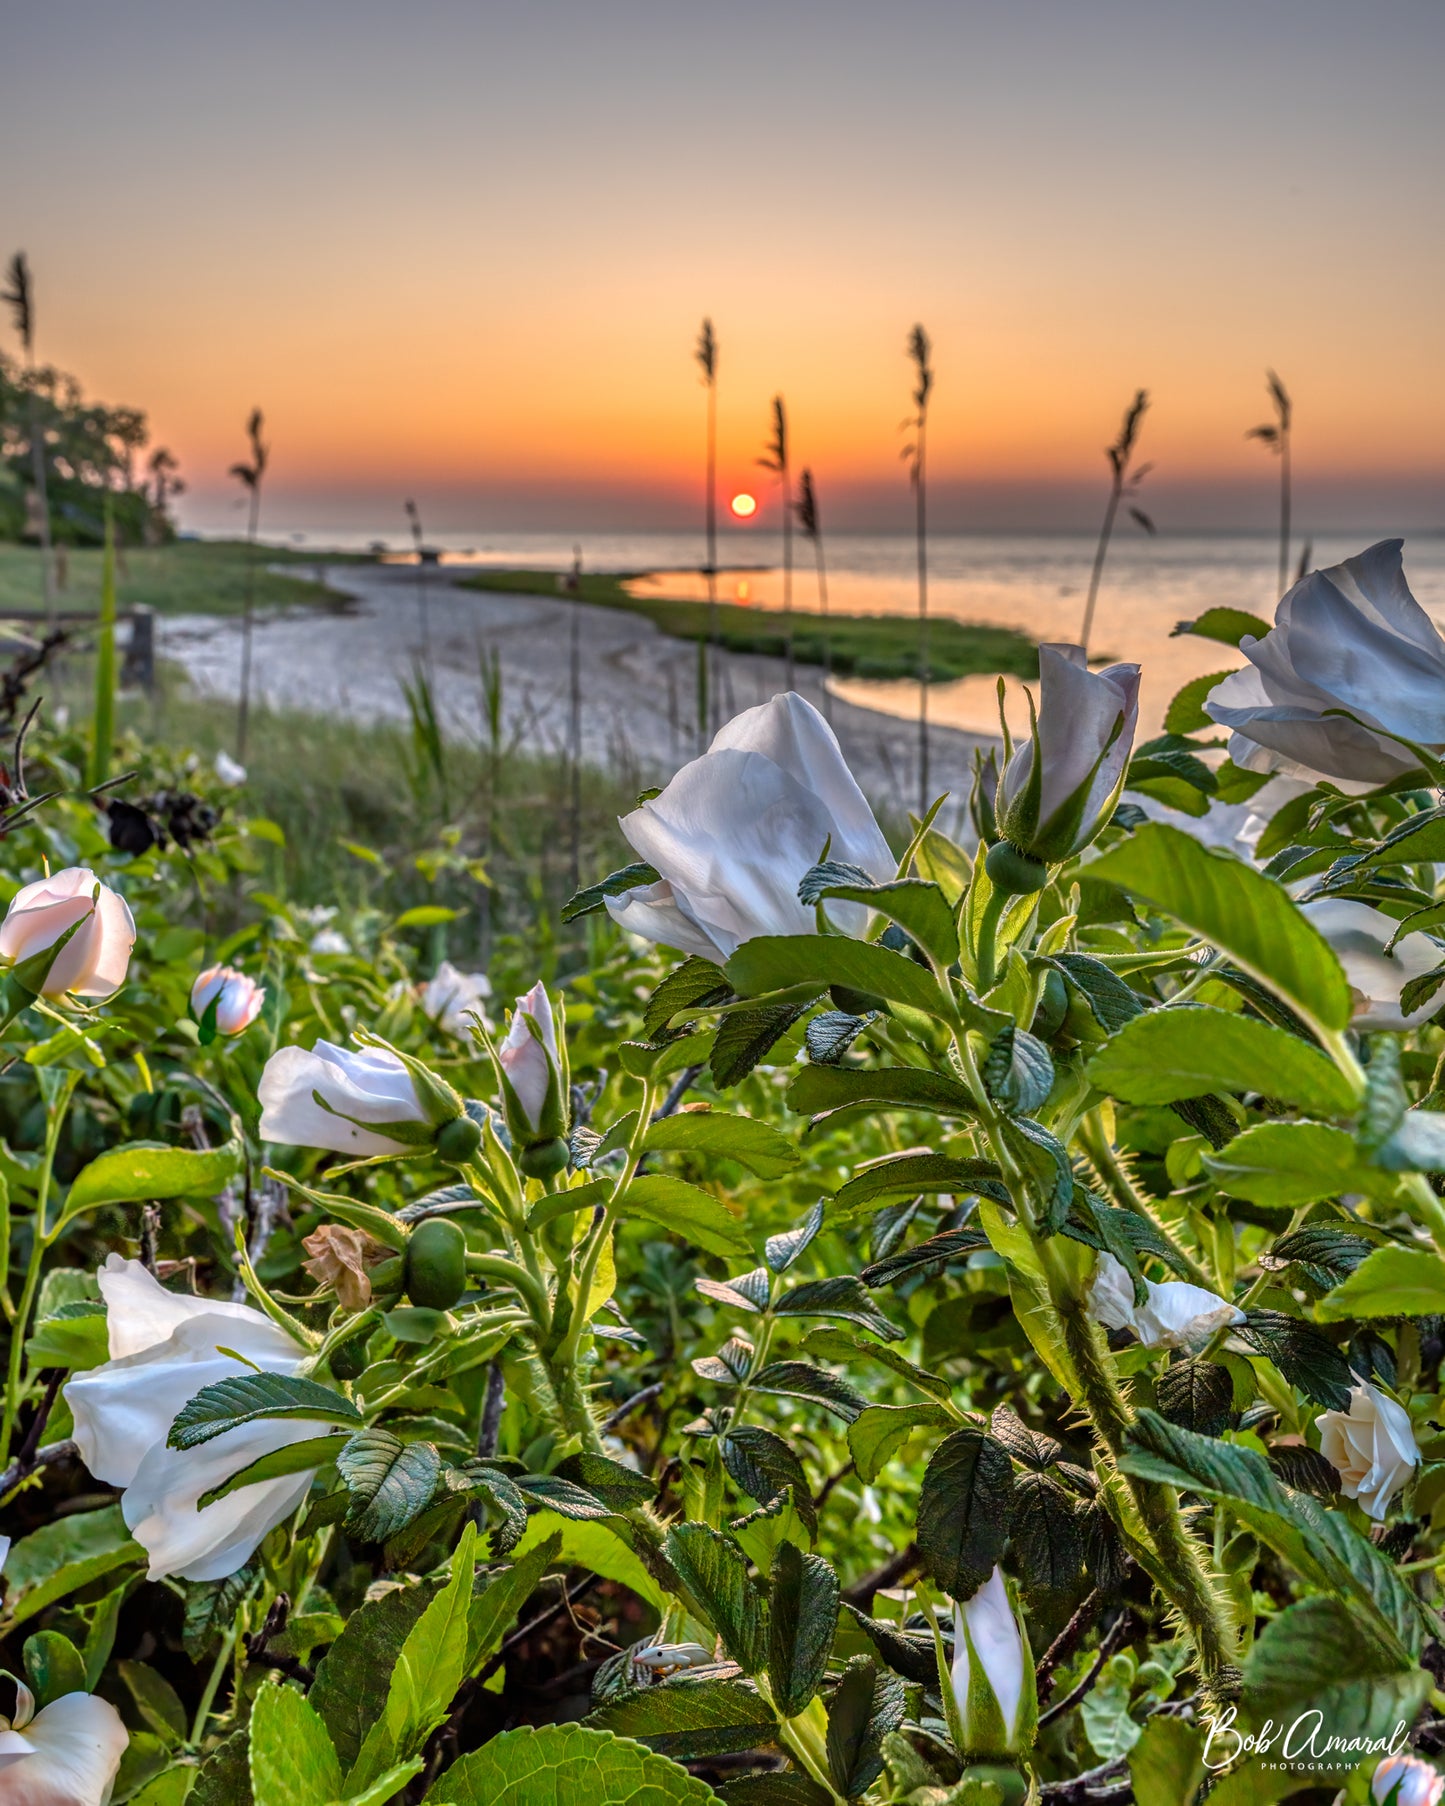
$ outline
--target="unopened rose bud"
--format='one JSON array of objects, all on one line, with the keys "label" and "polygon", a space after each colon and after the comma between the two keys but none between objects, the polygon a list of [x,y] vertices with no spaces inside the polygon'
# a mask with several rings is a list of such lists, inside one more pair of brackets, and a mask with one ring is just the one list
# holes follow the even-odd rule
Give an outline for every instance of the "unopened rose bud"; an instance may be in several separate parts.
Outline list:
[{"label": "unopened rose bud", "polygon": [[202,972],[193,983],[190,999],[191,1014],[201,1029],[202,1040],[206,1041],[216,1035],[235,1036],[244,1032],[259,1015],[266,999],[266,990],[245,974],[229,966],[215,965]]}]

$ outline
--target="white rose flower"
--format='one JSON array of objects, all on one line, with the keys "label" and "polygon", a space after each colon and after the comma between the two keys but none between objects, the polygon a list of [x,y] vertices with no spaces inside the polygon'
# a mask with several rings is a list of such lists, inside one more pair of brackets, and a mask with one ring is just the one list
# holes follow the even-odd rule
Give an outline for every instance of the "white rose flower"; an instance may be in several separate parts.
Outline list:
[{"label": "white rose flower", "polygon": [[1426,934],[1412,931],[1401,938],[1390,955],[1383,948],[1399,925],[1394,919],[1364,902],[1326,897],[1302,905],[1302,911],[1325,936],[1341,962],[1352,993],[1354,1027],[1403,1031],[1430,1016],[1441,1004],[1437,994],[1406,1015],[1401,1008],[1401,993],[1406,983],[1445,963],[1445,952]]},{"label": "white rose flower", "polygon": [[124,982],[136,936],[135,922],[123,898],[105,885],[86,867],[70,867],[22,888],[13,899],[0,927],[0,959],[15,965],[35,959],[75,928],[42,976],[29,988],[53,999],[68,993],[97,998],[109,996]]},{"label": "white rose flower", "polygon": [[263,1140],[331,1151],[359,1158],[404,1153],[428,1136],[389,1136],[386,1129],[415,1124],[427,1128],[429,1119],[407,1066],[394,1052],[370,1047],[352,1051],[319,1039],[311,1051],[289,1045],[278,1050],[266,1063],[257,1091],[262,1110],[259,1132]]},{"label": "white rose flower", "polygon": [[320,956],[343,956],[351,953],[352,947],[346,936],[335,930],[324,928],[312,937],[308,945],[308,952]]},{"label": "white rose flower", "polygon": [[1207,697],[1203,708],[1215,721],[1233,730],[1229,757],[1248,770],[1283,772],[1313,781],[1324,775],[1349,792],[1361,793],[1419,769],[1419,761],[1400,738],[1445,753],[1445,641],[1410,593],[1403,574],[1402,541],[1389,539],[1334,567],[1306,575],[1279,603],[1273,629],[1260,640],[1246,636],[1239,646],[1250,665],[1226,677]]},{"label": "white rose flower", "polygon": [[[551,1003],[540,980],[524,997],[518,998],[498,1055],[504,1073],[515,1094],[531,1131],[539,1131],[553,1077],[561,1068]],[[528,1024],[536,1022],[536,1033]]]},{"label": "white rose flower", "polygon": [[307,1358],[307,1352],[269,1318],[249,1306],[167,1292],[139,1263],[111,1255],[97,1277],[106,1306],[110,1361],[73,1378],[63,1390],[75,1421],[74,1437],[82,1460],[96,1479],[124,1489],[121,1504],[125,1521],[150,1557],[149,1576],[204,1581],[225,1578],[244,1564],[267,1533],[296,1509],[309,1489],[314,1470],[249,1484],[201,1508],[200,1498],[266,1454],[326,1432],[328,1425],[312,1419],[263,1419],[231,1429],[188,1451],[169,1448],[166,1439],[175,1416],[203,1387],[257,1370],[293,1375]]},{"label": "white rose flower", "polygon": [[1320,1452],[1340,1473],[1343,1496],[1358,1500],[1368,1517],[1383,1522],[1395,1493],[1408,1481],[1421,1456],[1408,1415],[1404,1408],[1367,1381],[1358,1381],[1351,1391],[1348,1412],[1328,1411],[1319,1414]]},{"label": "white rose flower", "polygon": [[224,786],[235,787],[244,784],[247,780],[247,771],[245,766],[222,750],[217,753],[214,763],[214,767],[217,778]]},{"label": "white rose flower", "polygon": [[119,1713],[108,1701],[81,1691],[60,1696],[36,1713],[34,1697],[26,1686],[17,1682],[17,1706],[13,1719],[0,1718],[0,1798],[6,1806],[106,1806],[129,1738]]},{"label": "white rose flower", "polygon": [[1371,1799],[1379,1806],[1438,1806],[1445,1797],[1445,1779],[1432,1764],[1417,1756],[1404,1753],[1387,1757],[1378,1764],[1371,1779]]},{"label": "white rose flower", "polygon": [[1001,1755],[1016,1751],[1031,1733],[1035,1701],[1033,1665],[1000,1569],[996,1565],[988,1581],[968,1600],[954,1605],[954,1657],[951,1672],[952,1693],[963,1738],[961,1749],[971,1755]]},{"label": "white rose flower", "polygon": [[192,1014],[199,1023],[214,1001],[215,1005],[214,1023],[217,1034],[232,1036],[242,1033],[259,1015],[266,999],[266,990],[245,974],[230,966],[216,965],[205,970],[196,979],[191,990],[190,1003]]},{"label": "white rose flower", "polygon": [[[725,961],[743,941],[759,936],[812,933],[816,926],[814,911],[798,901],[797,886],[807,871],[823,857],[859,866],[880,883],[893,879],[897,865],[830,727],[813,706],[793,692],[740,714],[719,731],[706,754],[684,766],[660,794],[620,820],[623,833],[639,857],[656,868],[660,880],[605,900],[609,913],[623,928],[684,953]],[[863,932],[868,912],[857,904],[832,904],[829,913],[847,932]]]},{"label": "white rose flower", "polygon": [[1137,723],[1140,666],[1118,663],[1097,672],[1089,671],[1083,646],[1045,643],[1039,647],[1040,697],[1035,733],[1015,747],[1000,776],[995,805],[1000,834],[1015,851],[1044,864],[1061,862],[1090,843],[1105,825],[1117,801],[1131,752]]},{"label": "white rose flower", "polygon": [[422,991],[421,1002],[422,1012],[446,1033],[465,1040],[471,1034],[471,1015],[480,1016],[484,1026],[489,1026],[483,1005],[493,992],[490,981],[484,973],[464,973],[448,961],[443,961]]},{"label": "white rose flower", "polygon": [[1217,1294],[1185,1282],[1173,1281],[1158,1283],[1145,1279],[1147,1298],[1143,1305],[1135,1306],[1132,1280],[1123,1264],[1110,1253],[1099,1253],[1089,1299],[1089,1313],[1106,1329],[1131,1331],[1145,1348],[1182,1348],[1199,1346],[1223,1326],[1244,1322],[1246,1314]]}]

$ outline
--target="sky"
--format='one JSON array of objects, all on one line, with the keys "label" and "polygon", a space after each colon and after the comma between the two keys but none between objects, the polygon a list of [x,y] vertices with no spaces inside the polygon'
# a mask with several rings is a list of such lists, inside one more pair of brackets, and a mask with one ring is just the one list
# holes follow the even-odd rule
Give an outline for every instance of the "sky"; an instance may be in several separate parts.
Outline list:
[{"label": "sky", "polygon": [[1078,529],[1097,520],[1107,473],[1102,451],[1135,389],[1148,388],[1146,501],[1165,530],[1268,526],[1277,467],[1245,429],[1269,417],[1264,370],[1277,367],[1293,394],[1302,527],[1445,528],[1445,116],[1438,102],[1445,20],[1439,0],[942,0],[466,0],[249,0],[240,8],[156,0],[51,0],[7,11],[0,68],[0,253],[23,246],[35,270],[39,350],[101,399],[143,406],[189,482],[183,518],[207,530],[239,520],[233,463],[251,407],[263,407],[273,452],[263,516],[271,528],[402,528],[401,499],[414,494],[436,530],[685,528],[698,516],[705,400],[691,351],[704,314],[717,325],[721,488],[757,491],[766,525],[777,503],[760,468],[772,396],[786,398],[796,465],[810,465],[832,530],[906,531],[912,506],[900,453],[911,385],[905,338],[921,320],[935,345],[928,455],[933,518],[940,530]]}]

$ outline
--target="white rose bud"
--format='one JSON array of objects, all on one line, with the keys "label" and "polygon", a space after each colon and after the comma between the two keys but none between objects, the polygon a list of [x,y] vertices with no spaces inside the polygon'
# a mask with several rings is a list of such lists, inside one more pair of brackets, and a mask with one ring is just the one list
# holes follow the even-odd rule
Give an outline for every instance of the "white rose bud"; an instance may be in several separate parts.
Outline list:
[{"label": "white rose bud", "polygon": [[1371,1779],[1371,1799],[1378,1806],[1438,1806],[1445,1797],[1445,1779],[1432,1764],[1417,1756],[1402,1754],[1387,1757],[1378,1764]]},{"label": "white rose bud", "polygon": [[[608,911],[623,928],[678,951],[720,961],[754,936],[810,934],[816,930],[815,911],[799,902],[797,885],[828,848],[829,859],[859,866],[880,883],[893,879],[897,865],[830,727],[815,708],[793,692],[740,714],[720,730],[704,755],[683,767],[661,793],[621,819],[622,831],[636,853],[659,873],[659,881],[605,899]],[[829,904],[831,917],[849,933],[862,933],[868,915],[861,905]]]},{"label": "white rose bud", "polygon": [[1098,1255],[1088,1306],[1091,1317],[1106,1329],[1131,1331],[1145,1348],[1184,1348],[1200,1346],[1222,1327],[1245,1321],[1245,1313],[1217,1294],[1185,1282],[1173,1281],[1158,1283],[1145,1279],[1146,1303],[1135,1305],[1132,1277],[1120,1261],[1108,1252]]},{"label": "white rose bud", "polygon": [[1401,1007],[1401,994],[1406,983],[1429,972],[1445,961],[1445,955],[1428,935],[1415,931],[1402,936],[1389,955],[1383,949],[1398,927],[1397,921],[1367,904],[1347,899],[1323,898],[1301,905],[1303,912],[1327,939],[1342,964],[1353,998],[1353,1023],[1356,1028],[1404,1031],[1432,1015],[1440,1006],[1439,995],[1428,999],[1407,1015]]},{"label": "white rose bud", "polygon": [[553,1014],[544,985],[539,981],[525,996],[518,998],[499,1052],[500,1062],[523,1113],[527,1130],[533,1135],[540,1130],[547,1101],[558,1067],[558,1052]]},{"label": "white rose bud", "polygon": [[1343,1496],[1357,1500],[1368,1516],[1382,1523],[1395,1494],[1406,1484],[1422,1457],[1406,1410],[1369,1382],[1358,1381],[1351,1391],[1348,1411],[1326,1411],[1319,1414],[1320,1452],[1340,1473]]},{"label": "white rose bud", "polygon": [[245,974],[230,966],[216,965],[204,970],[194,982],[190,997],[192,1017],[205,1028],[208,1011],[215,1007],[211,1022],[215,1033],[225,1036],[239,1035],[255,1021],[265,1002],[267,991]]},{"label": "white rose bud", "polygon": [[343,1049],[321,1039],[310,1051],[294,1046],[281,1047],[267,1062],[257,1090],[262,1109],[260,1135],[263,1140],[331,1151],[358,1158],[406,1153],[430,1140],[429,1119],[408,1066],[396,1054],[380,1048]]},{"label": "white rose bud", "polygon": [[[105,885],[86,867],[70,867],[22,888],[11,903],[0,928],[0,959],[10,963],[13,978],[28,992],[56,999],[68,993],[94,998],[108,997],[124,982],[136,936],[135,922],[123,898]],[[52,960],[44,956],[55,948]]]},{"label": "white rose bud", "polygon": [[422,1011],[443,1032],[464,1040],[471,1034],[473,1016],[481,1017],[483,1025],[487,1025],[484,1003],[492,994],[491,982],[484,973],[464,973],[447,961],[443,961],[420,995]]},{"label": "white rose bud", "polygon": [[0,1799],[8,1806],[106,1806],[129,1738],[119,1714],[107,1700],[79,1691],[60,1696],[36,1713],[34,1697],[25,1685],[17,1683],[17,1706],[13,1718],[0,1717]]},{"label": "white rose bud", "polygon": [[177,1577],[195,1581],[220,1580],[242,1567],[265,1536],[297,1508],[309,1489],[314,1470],[251,1483],[202,1507],[200,1499],[264,1455],[327,1432],[326,1423],[310,1419],[261,1419],[233,1428],[190,1450],[171,1449],[166,1440],[176,1413],[206,1386],[259,1370],[294,1375],[309,1355],[281,1327],[250,1306],[167,1292],[139,1263],[111,1255],[97,1277],[106,1305],[110,1361],[72,1379],[63,1391],[75,1421],[74,1436],[81,1458],[95,1478],[122,1489],[123,1519],[150,1556],[149,1578]]},{"label": "white rose bud", "polygon": [[1386,540],[1335,567],[1307,574],[1278,604],[1274,627],[1262,638],[1244,637],[1239,648],[1250,663],[1218,684],[1204,701],[1205,713],[1234,732],[1228,752],[1234,763],[1252,771],[1277,771],[1313,780],[1325,776],[1348,792],[1361,793],[1420,769],[1420,760],[1402,740],[1445,753],[1445,641],[1410,593],[1403,572],[1401,540]]},{"label": "white rose bud", "polygon": [[1019,1750],[1032,1740],[1037,1710],[1033,1663],[1000,1569],[996,1565],[989,1579],[971,1599],[954,1605],[954,1658],[948,1680],[951,1689],[952,1729],[961,1753],[971,1757],[1008,1755]]},{"label": "white rose bud", "polygon": [[1107,824],[1122,788],[1137,725],[1140,666],[1120,663],[1092,673],[1088,668],[1084,648],[1068,644],[1044,644],[1039,647],[1040,697],[1037,719],[1030,738],[1013,749],[999,781],[995,807],[1001,842],[990,853],[988,872],[999,890],[1039,890],[1047,880],[1046,866],[1060,863],[1089,844]]}]

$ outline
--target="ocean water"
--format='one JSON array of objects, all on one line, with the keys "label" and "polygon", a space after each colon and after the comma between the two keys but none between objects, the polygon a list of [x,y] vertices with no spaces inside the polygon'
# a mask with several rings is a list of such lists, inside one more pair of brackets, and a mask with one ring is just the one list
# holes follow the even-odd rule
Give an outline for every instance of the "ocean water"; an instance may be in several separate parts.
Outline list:
[{"label": "ocean water", "polygon": [[[1171,631],[1211,606],[1239,607],[1271,620],[1277,599],[1278,540],[1269,535],[1143,535],[1130,528],[1115,535],[1099,596],[1089,653],[1142,664],[1141,734],[1156,731],[1175,692],[1194,677],[1235,668],[1242,661],[1233,649]],[[1078,640],[1095,542],[1092,535],[979,535],[938,535],[929,546],[929,608],[935,615],[1020,628],[1038,640]],[[659,594],[705,598],[700,535],[594,533],[577,542],[564,534],[434,535],[448,565],[563,567],[579,552],[586,570],[656,573],[641,586]],[[911,537],[838,536],[825,541],[829,608],[839,612],[897,615],[900,635],[913,636],[917,605],[915,547]],[[783,586],[778,535],[762,531],[724,533],[719,540],[719,599],[770,610],[782,608]],[[931,688],[931,718],[975,730],[997,731],[995,680],[980,676]],[[1404,567],[1415,596],[1445,630],[1445,533],[1409,537]],[[915,684],[839,681],[839,692],[855,702],[907,717],[918,711]],[[795,536],[792,606],[813,613],[819,606],[813,548]],[[1311,545],[1311,568],[1336,563],[1382,535],[1365,534],[1318,536]],[[329,534],[319,531],[287,542],[361,549],[380,541],[399,554],[407,548],[400,535]],[[1015,688],[1007,704],[1011,726],[1026,724],[1026,704]]]}]

